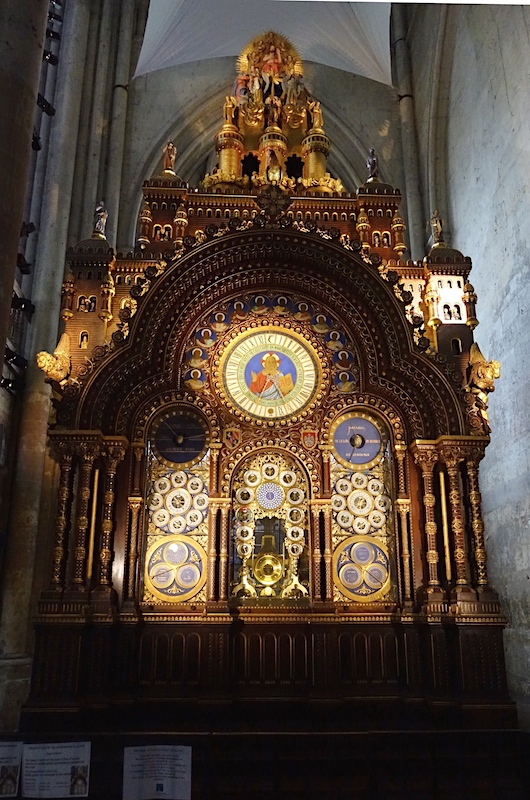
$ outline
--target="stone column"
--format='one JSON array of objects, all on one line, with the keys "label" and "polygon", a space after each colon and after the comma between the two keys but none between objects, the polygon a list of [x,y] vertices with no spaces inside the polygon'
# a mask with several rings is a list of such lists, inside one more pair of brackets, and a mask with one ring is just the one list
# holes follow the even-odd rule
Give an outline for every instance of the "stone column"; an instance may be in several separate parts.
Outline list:
[{"label": "stone column", "polygon": [[397,83],[396,87],[399,100],[399,105],[401,124],[403,157],[405,180],[405,194],[407,205],[411,258],[415,259],[422,258],[424,254],[422,205],[421,201],[418,153],[412,80],[412,75],[409,50],[406,38],[406,10],[401,4],[395,4],[392,9],[393,35]]},{"label": "stone column", "polygon": [[122,0],[119,28],[119,36],[116,67],[113,86],[112,115],[110,126],[110,135],[108,165],[105,192],[106,207],[109,215],[106,232],[107,239],[113,248],[117,246],[118,219],[120,201],[125,135],[131,62],[131,52],[135,7],[135,0]]},{"label": "stone column", "polygon": [[84,198],[81,214],[83,220],[91,221],[93,211],[101,198],[105,203],[103,188],[99,186],[100,165],[103,137],[108,124],[107,113],[107,102],[108,72],[112,29],[116,6],[114,0],[103,0],[103,7],[98,38],[96,69],[94,80],[94,91],[92,102],[88,151],[86,155]]},{"label": "stone column", "polygon": [[[26,389],[22,399],[18,438],[18,448],[11,502],[11,513],[5,559],[6,563],[0,634],[4,653],[21,653],[25,651],[28,632],[35,546],[40,514],[41,490],[50,406],[50,388],[34,361],[34,353],[43,349],[53,352],[57,341],[66,239],[77,134],[77,124],[81,99],[78,90],[83,71],[90,0],[78,0],[67,7],[62,31],[63,43],[58,70],[56,101],[56,114],[53,120],[50,141],[50,156],[47,168],[37,258],[34,267],[34,283],[32,297],[36,310],[30,328],[31,340],[27,349],[31,358],[27,373]],[[23,0],[23,8],[37,7],[41,2]],[[21,16],[20,3],[16,2],[16,14]],[[18,101],[5,107],[18,107]]]},{"label": "stone column", "polygon": [[48,0],[6,0],[2,5],[2,46],[0,50],[0,106],[3,110],[4,120],[0,134],[0,173],[2,177],[2,190],[0,194],[0,218],[2,222],[2,246],[0,250],[0,338],[2,354],[8,331],[13,284],[15,276],[21,227],[23,221],[25,194],[32,154],[31,143],[48,8]]}]

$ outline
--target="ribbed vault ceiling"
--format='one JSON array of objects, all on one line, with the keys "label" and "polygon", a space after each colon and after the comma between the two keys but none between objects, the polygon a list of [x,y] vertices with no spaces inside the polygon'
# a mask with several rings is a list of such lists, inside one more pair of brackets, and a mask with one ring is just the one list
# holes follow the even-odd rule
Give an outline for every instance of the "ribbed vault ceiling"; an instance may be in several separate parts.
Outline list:
[{"label": "ribbed vault ceiling", "polygon": [[146,30],[136,74],[140,75],[184,63],[225,56],[237,56],[248,42],[264,31],[273,30],[288,37],[303,59],[360,75],[391,86],[389,34],[390,3],[355,3],[330,0],[151,0]]}]

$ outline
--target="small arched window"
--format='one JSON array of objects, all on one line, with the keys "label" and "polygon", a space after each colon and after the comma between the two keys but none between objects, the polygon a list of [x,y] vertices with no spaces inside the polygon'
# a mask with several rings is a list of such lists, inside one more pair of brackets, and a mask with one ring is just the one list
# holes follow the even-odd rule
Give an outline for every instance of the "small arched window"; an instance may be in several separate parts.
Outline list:
[{"label": "small arched window", "polygon": [[451,341],[451,350],[453,355],[460,355],[462,352],[462,343],[460,339],[458,338],[453,338]]}]

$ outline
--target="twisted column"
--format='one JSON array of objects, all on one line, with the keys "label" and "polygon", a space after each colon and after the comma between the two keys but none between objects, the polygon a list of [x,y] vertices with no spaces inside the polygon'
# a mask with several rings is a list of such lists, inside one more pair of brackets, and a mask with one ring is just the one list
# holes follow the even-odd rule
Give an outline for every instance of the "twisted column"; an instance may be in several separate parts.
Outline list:
[{"label": "twisted column", "polygon": [[87,552],[87,534],[89,523],[88,514],[91,491],[90,485],[93,465],[99,454],[99,445],[94,443],[85,443],[76,444],[76,454],[81,458],[81,465],[79,487],[79,494],[74,554],[74,565],[72,583],[75,589],[84,591],[86,558]]},{"label": "twisted column", "polygon": [[401,543],[401,556],[403,568],[403,592],[405,602],[410,602],[412,598],[411,591],[411,557],[409,539],[409,521],[411,504],[410,499],[407,495],[406,473],[405,466],[406,449],[404,445],[397,444],[395,450],[397,463],[398,481],[398,487],[397,510],[399,518],[399,523]]},{"label": "twisted column", "polygon": [[220,547],[220,561],[219,592],[219,598],[222,602],[227,600],[228,584],[228,545],[229,523],[230,506],[224,503],[221,509]]},{"label": "twisted column", "polygon": [[145,451],[145,444],[141,442],[134,442],[131,447],[134,458],[131,494],[128,498],[129,532],[126,546],[127,580],[125,590],[125,600],[129,602],[134,600],[136,589],[136,568],[139,554],[138,549],[140,530],[140,513],[144,503],[142,493],[141,466]]},{"label": "twisted column", "polygon": [[323,466],[323,494],[325,497],[329,497],[331,493],[330,459],[330,453],[331,447],[328,445],[324,446],[321,446],[321,450]]},{"label": "twisted column", "polygon": [[401,555],[403,567],[404,597],[405,602],[410,602],[412,598],[411,593],[411,556],[409,548],[409,540],[408,523],[410,512],[410,500],[401,499],[397,498],[397,507],[400,523],[401,545]]},{"label": "twisted column", "polygon": [[126,600],[130,601],[134,599],[136,586],[136,566],[138,558],[139,517],[143,504],[143,499],[140,497],[128,497],[128,505],[130,516],[130,542],[128,560],[128,570],[126,594]]},{"label": "twisted column", "polygon": [[436,587],[440,586],[438,571],[439,554],[438,554],[436,537],[437,533],[437,525],[435,519],[435,497],[433,491],[433,469],[438,460],[438,455],[434,447],[415,452],[415,460],[419,465],[422,471],[423,489],[423,501],[425,516],[425,529],[427,540],[428,583],[430,587]]},{"label": "twisted column", "polygon": [[446,466],[449,483],[449,500],[451,515],[451,528],[453,536],[453,547],[456,575],[456,587],[469,588],[469,578],[466,554],[465,537],[465,530],[462,512],[462,502],[458,464],[464,460],[464,455],[460,448],[444,447],[441,452],[443,461]]},{"label": "twisted column", "polygon": [[222,445],[219,443],[210,443],[210,464],[209,487],[209,494],[214,496],[218,494],[218,464],[220,452]]},{"label": "twisted column", "polygon": [[321,558],[322,556],[320,548],[320,507],[315,505],[311,506],[311,513],[313,532],[313,539],[314,543],[313,552],[313,598],[316,600],[321,600]]},{"label": "twisted column", "polygon": [[324,552],[325,584],[325,597],[326,601],[332,601],[333,597],[332,561],[332,509],[329,503],[322,507],[324,518],[324,543],[325,547]]},{"label": "twisted column", "polygon": [[98,577],[98,587],[110,587],[112,582],[111,577],[111,565],[113,550],[113,516],[115,497],[115,480],[118,463],[122,461],[125,455],[126,449],[125,443],[117,442],[107,443],[104,453],[106,468],[104,499],[102,514]]},{"label": "twisted column", "polygon": [[482,591],[488,588],[489,583],[488,580],[486,563],[487,559],[484,537],[484,524],[481,509],[481,496],[478,479],[478,462],[482,457],[483,453],[477,456],[469,456],[466,460],[466,466],[469,483],[469,496],[471,511],[471,518],[474,537],[474,552],[477,569],[477,588]]},{"label": "twisted column", "polygon": [[58,493],[58,501],[56,514],[51,583],[50,589],[58,591],[64,588],[64,577],[67,551],[65,545],[66,534],[68,529],[69,516],[68,511],[71,498],[71,480],[74,451],[73,443],[66,441],[60,441],[55,444],[59,454],[60,475]]},{"label": "twisted column", "polygon": [[428,571],[428,584],[426,590],[426,604],[438,612],[445,607],[445,594],[440,584],[438,567],[439,559],[437,544],[437,526],[435,518],[435,509],[436,501],[433,489],[433,475],[434,467],[438,460],[438,454],[434,443],[421,441],[413,444],[414,459],[421,469],[423,485],[423,499],[425,522],[425,530],[427,542],[427,551],[426,555]]},{"label": "twisted column", "polygon": [[208,523],[208,551],[207,555],[208,559],[207,574],[207,601],[211,602],[215,601],[215,568],[217,556],[216,545],[216,530],[217,514],[220,504],[211,498],[209,502]]}]

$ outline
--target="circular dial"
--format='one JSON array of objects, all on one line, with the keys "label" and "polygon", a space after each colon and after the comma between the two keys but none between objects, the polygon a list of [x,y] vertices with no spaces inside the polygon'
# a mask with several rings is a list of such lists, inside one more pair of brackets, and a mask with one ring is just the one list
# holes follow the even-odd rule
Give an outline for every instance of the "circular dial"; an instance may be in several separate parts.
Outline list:
[{"label": "circular dial", "polygon": [[176,603],[185,601],[199,592],[206,581],[206,554],[201,546],[187,536],[173,535],[157,541],[149,548],[146,556],[145,579],[146,588],[157,598],[166,602]]},{"label": "circular dial", "polygon": [[312,402],[321,385],[322,372],[319,360],[311,345],[302,337],[290,331],[275,327],[265,327],[257,331],[246,332],[237,338],[226,350],[221,360],[221,374],[223,390],[228,400],[247,415],[261,419],[280,419],[294,416]]},{"label": "circular dial", "polygon": [[366,603],[379,599],[388,593],[391,587],[390,560],[388,551],[384,544],[372,537],[359,535],[350,537],[344,541],[336,548],[333,558],[335,585],[343,595],[358,602]]},{"label": "circular dial", "polygon": [[351,413],[340,417],[334,424],[332,428],[332,439],[335,457],[342,465],[355,470],[365,470],[374,466],[381,459],[385,444],[385,440],[380,429],[372,419],[358,413]]},{"label": "circular dial", "polygon": [[209,441],[208,428],[206,421],[199,413],[190,408],[184,407],[178,407],[162,414],[157,418],[153,426],[151,437],[151,443],[156,455],[161,461],[169,466],[188,467],[200,461],[207,449]]}]

